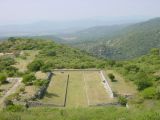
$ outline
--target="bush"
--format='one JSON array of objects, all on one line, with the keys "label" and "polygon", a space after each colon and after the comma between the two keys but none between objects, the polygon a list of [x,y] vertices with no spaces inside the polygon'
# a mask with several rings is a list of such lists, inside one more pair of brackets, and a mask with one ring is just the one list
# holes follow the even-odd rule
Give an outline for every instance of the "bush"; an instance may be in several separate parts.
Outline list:
[{"label": "bush", "polygon": [[35,78],[34,74],[27,74],[23,76],[23,81],[22,82],[27,85],[32,84],[35,79],[36,81],[36,76]]},{"label": "bush", "polygon": [[109,73],[108,76],[111,80],[113,83],[115,80],[115,76],[111,73]]},{"label": "bush", "polygon": [[159,85],[156,89],[156,99],[160,99],[160,87]]},{"label": "bush", "polygon": [[55,50],[48,50],[46,54],[48,56],[56,56],[56,54]]},{"label": "bush", "polygon": [[34,61],[28,65],[28,69],[31,71],[35,71],[33,72],[39,71],[44,64],[44,62],[40,60],[35,60],[37,61]]},{"label": "bush", "polygon": [[126,106],[127,102],[127,99],[123,96],[119,96],[118,99],[118,101],[121,105]]},{"label": "bush", "polygon": [[51,68],[52,66],[48,64],[45,64],[45,65],[41,67],[41,71],[44,72],[50,72],[51,70]]},{"label": "bush", "polygon": [[13,105],[13,103],[11,99],[7,98],[4,100],[4,106],[6,107],[10,105]]},{"label": "bush", "polygon": [[141,92],[143,93],[141,93],[144,98],[147,99],[151,99],[155,98],[156,94],[156,89],[154,87],[150,87],[145,89],[143,89],[145,90]]},{"label": "bush", "polygon": [[3,84],[7,82],[7,80],[6,82],[7,76],[3,74],[0,74],[0,83]]},{"label": "bush", "polygon": [[159,55],[160,54],[160,50],[157,48],[153,48],[152,50],[151,48],[150,54],[153,55]]},{"label": "bush", "polygon": [[152,82],[150,78],[151,77],[147,77],[149,76],[144,72],[140,71],[142,72],[138,72],[136,75],[136,78],[134,79],[137,79],[136,82],[138,89],[138,90],[142,91],[140,90],[144,90],[144,89],[149,87],[152,86]]},{"label": "bush", "polygon": [[6,107],[6,111],[15,112],[20,112],[25,111],[25,107],[21,105],[10,105]]},{"label": "bush", "polygon": [[115,65],[116,65],[116,61],[114,60],[108,60],[108,64],[111,68],[112,67]]},{"label": "bush", "polygon": [[47,84],[47,80],[39,80],[41,79],[34,81],[34,83],[33,84],[37,86],[42,86],[46,84]]},{"label": "bush", "polygon": [[132,64],[130,65],[128,65],[124,67],[127,72],[130,72],[135,73],[139,72],[140,68],[136,65]]},{"label": "bush", "polygon": [[25,89],[25,87],[21,87],[20,90],[20,92],[24,93]]},{"label": "bush", "polygon": [[136,83],[139,91],[143,90],[148,87],[152,86],[152,83],[150,81],[144,80],[140,80]]}]

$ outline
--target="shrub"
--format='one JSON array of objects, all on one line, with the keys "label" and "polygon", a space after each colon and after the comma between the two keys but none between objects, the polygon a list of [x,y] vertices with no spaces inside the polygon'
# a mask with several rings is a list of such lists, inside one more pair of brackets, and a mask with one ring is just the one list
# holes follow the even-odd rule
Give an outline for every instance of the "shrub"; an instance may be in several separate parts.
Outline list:
[{"label": "shrub", "polygon": [[45,65],[41,67],[41,71],[44,72],[50,72],[51,70],[51,68],[52,66],[48,64],[45,64]]},{"label": "shrub", "polygon": [[159,85],[156,89],[156,99],[160,99],[160,87]]},{"label": "shrub", "polygon": [[152,86],[152,82],[150,78],[151,77],[147,77],[149,76],[144,72],[140,71],[142,72],[138,72],[136,75],[135,80],[136,78],[136,83],[139,91],[140,90],[144,90],[144,89],[149,87]]},{"label": "shrub", "polygon": [[35,78],[34,74],[27,74],[23,76],[23,81],[22,82],[27,85],[32,84],[35,79],[36,81],[36,76]]},{"label": "shrub", "polygon": [[35,60],[37,61],[34,61],[28,65],[28,69],[31,71],[39,71],[44,64],[44,62],[40,60]]},{"label": "shrub", "polygon": [[125,106],[127,104],[127,100],[124,96],[120,96],[118,97],[118,101],[121,105]]},{"label": "shrub", "polygon": [[154,87],[150,87],[145,89],[143,89],[145,90],[141,92],[143,93],[141,93],[143,97],[147,99],[151,99],[155,98],[156,94],[156,89]]},{"label": "shrub", "polygon": [[108,76],[111,80],[113,83],[115,80],[115,76],[111,73],[109,73]]},{"label": "shrub", "polygon": [[160,54],[160,50],[157,48],[153,48],[152,50],[151,48],[150,54],[153,55],[159,55]]},{"label": "shrub", "polygon": [[4,100],[4,106],[6,107],[10,105],[13,105],[13,103],[11,99],[7,98]]},{"label": "shrub", "polygon": [[108,63],[109,66],[112,67],[115,65],[116,65],[116,61],[114,60],[109,60]]},{"label": "shrub", "polygon": [[2,74],[0,74],[0,83],[2,84],[6,83],[6,79],[7,79],[6,75]]},{"label": "shrub", "polygon": [[131,72],[135,73],[139,72],[140,68],[136,65],[130,64],[132,65],[129,65],[125,66],[125,70],[127,70],[127,72]]},{"label": "shrub", "polygon": [[21,105],[10,105],[6,107],[6,111],[15,112],[20,112],[25,111],[25,107]]},{"label": "shrub", "polygon": [[24,93],[25,89],[25,87],[21,87],[20,90],[20,92]]},{"label": "shrub", "polygon": [[141,90],[139,91],[143,90],[148,87],[152,86],[152,82],[145,80],[140,80],[135,84],[137,84],[138,90]]},{"label": "shrub", "polygon": [[39,80],[41,79],[34,81],[34,83],[33,84],[37,86],[42,86],[46,84],[47,82],[47,80]]},{"label": "shrub", "polygon": [[46,54],[48,56],[56,56],[56,54],[55,50],[48,50]]}]

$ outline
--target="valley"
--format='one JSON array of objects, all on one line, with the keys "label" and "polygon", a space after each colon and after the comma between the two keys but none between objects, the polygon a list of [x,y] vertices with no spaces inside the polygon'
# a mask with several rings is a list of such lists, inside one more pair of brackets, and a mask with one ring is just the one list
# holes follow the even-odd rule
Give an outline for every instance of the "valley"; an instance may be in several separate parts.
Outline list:
[{"label": "valley", "polygon": [[[57,43],[50,40],[44,40],[36,38],[33,39],[29,38],[9,38],[9,39],[0,43],[0,50],[1,54],[0,63],[1,63],[0,70],[1,71],[0,78],[1,83],[0,88],[1,97],[0,98],[1,108],[4,113],[0,113],[5,117],[7,113],[5,112],[9,112],[10,116],[14,116],[14,118],[19,119],[15,116],[26,119],[34,119],[39,113],[39,118],[43,120],[43,114],[51,114],[51,110],[55,112],[47,118],[49,119],[54,116],[57,120],[60,116],[61,119],[67,117],[67,119],[78,117],[80,113],[87,118],[95,118],[99,111],[102,119],[109,118],[108,116],[113,115],[117,118],[124,114],[126,119],[134,120],[136,117],[141,118],[141,114],[138,112],[143,112],[144,116],[149,114],[156,113],[160,110],[158,109],[159,103],[159,69],[160,65],[159,63],[160,57],[158,48],[151,49],[150,52],[143,56],[130,60],[117,61],[96,57],[82,50],[62,44]],[[134,119],[131,114],[136,114]],[[33,113],[26,116],[29,112]],[[109,113],[111,109],[112,113]],[[92,117],[89,114],[93,114]],[[72,112],[70,117],[70,112]],[[105,115],[102,113],[105,112]]]}]

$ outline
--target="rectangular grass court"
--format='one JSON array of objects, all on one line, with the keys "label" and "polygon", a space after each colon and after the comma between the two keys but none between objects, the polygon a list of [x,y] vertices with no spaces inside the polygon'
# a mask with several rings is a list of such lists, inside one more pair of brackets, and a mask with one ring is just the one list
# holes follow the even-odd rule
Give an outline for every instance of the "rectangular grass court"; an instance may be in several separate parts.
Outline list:
[{"label": "rectangular grass court", "polygon": [[93,105],[102,104],[111,102],[111,97],[110,99],[109,95],[104,87],[100,76],[100,72],[97,70],[57,70],[53,71],[54,74],[50,83],[47,90],[46,94],[42,100],[42,102],[49,103],[59,106],[70,107],[85,107]]}]

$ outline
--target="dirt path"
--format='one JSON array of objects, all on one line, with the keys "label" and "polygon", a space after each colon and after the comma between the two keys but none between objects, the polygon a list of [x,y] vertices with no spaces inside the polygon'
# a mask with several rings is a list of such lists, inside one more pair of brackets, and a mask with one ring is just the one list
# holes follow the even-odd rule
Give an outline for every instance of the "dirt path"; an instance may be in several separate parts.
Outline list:
[{"label": "dirt path", "polygon": [[18,86],[20,86],[22,79],[20,78],[19,77],[17,81],[13,86],[13,87],[9,89],[6,93],[0,100],[0,105],[2,105],[2,104],[6,97],[7,97],[12,94],[16,92]]}]

